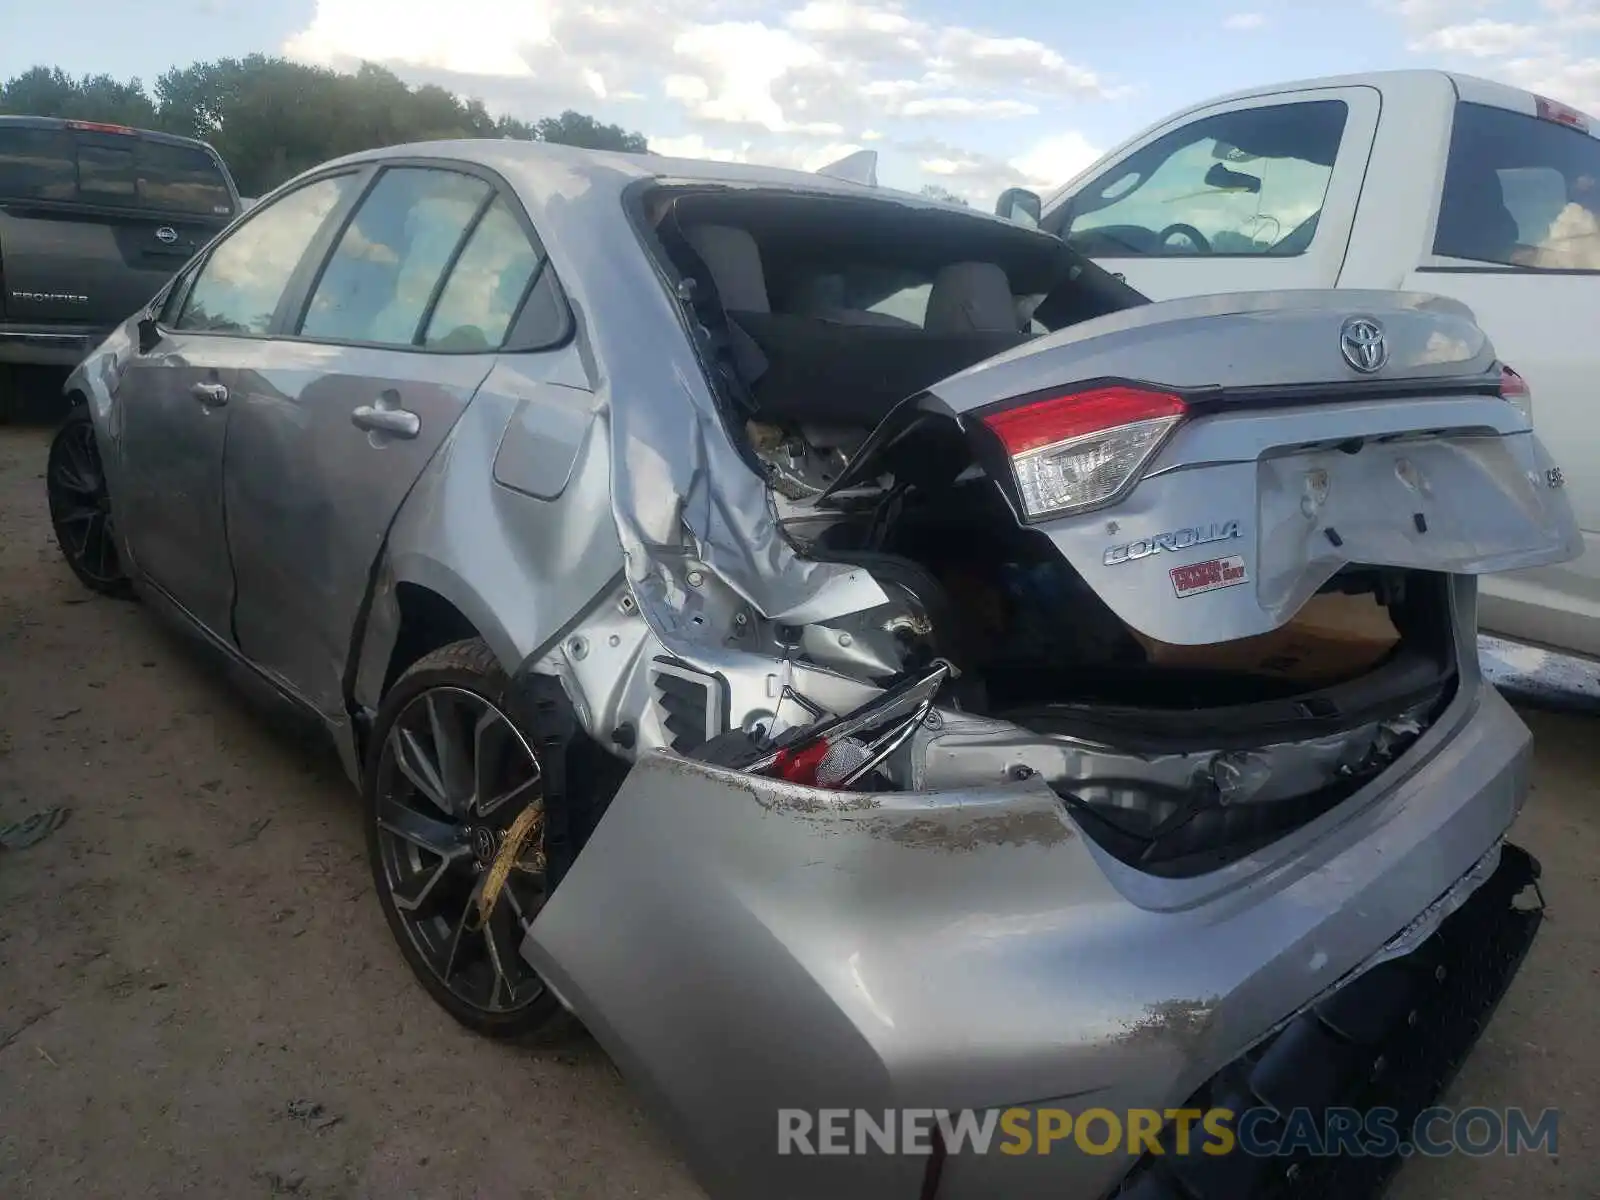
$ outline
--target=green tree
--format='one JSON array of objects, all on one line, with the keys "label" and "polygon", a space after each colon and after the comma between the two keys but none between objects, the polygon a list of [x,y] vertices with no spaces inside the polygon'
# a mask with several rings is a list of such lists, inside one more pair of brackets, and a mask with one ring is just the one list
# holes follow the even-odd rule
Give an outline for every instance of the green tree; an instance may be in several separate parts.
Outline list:
[{"label": "green tree", "polygon": [[927,183],[920,189],[920,193],[923,197],[933,200],[967,207],[971,206],[968,200],[945,187],[936,183]]},{"label": "green tree", "polygon": [[567,109],[557,117],[540,119],[534,126],[538,140],[588,149],[643,153],[647,151],[646,138],[641,134],[629,132],[614,124],[602,124],[592,117]]},{"label": "green tree", "polygon": [[259,54],[240,59],[225,58],[173,68],[162,74],[149,94],[138,79],[123,83],[104,75],[73,78],[58,68],[36,67],[0,85],[0,112],[69,117],[160,129],[208,141],[223,157],[245,195],[259,195],[300,172],[335,157],[365,149],[421,141],[463,138],[508,138],[557,142],[589,148],[645,152],[645,137],[571,110],[530,123],[508,115],[493,116],[479,99],[463,99],[436,85],[410,86],[386,68],[367,63],[351,74]]}]

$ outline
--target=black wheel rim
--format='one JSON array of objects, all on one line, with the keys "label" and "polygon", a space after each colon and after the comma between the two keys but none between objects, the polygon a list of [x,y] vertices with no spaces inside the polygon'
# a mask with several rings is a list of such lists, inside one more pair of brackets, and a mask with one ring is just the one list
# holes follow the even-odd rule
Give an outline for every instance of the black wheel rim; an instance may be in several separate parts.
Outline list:
[{"label": "black wheel rim", "polygon": [[[457,999],[483,1015],[502,1016],[522,1011],[545,996],[545,984],[520,955],[520,944],[546,896],[542,840],[542,774],[537,756],[503,712],[486,698],[463,688],[437,687],[419,694],[403,708],[384,740],[377,769],[377,835],[381,877],[408,939],[431,973]],[[508,835],[520,831],[525,848],[502,854]],[[483,915],[485,885],[495,892],[493,906]]]},{"label": "black wheel rim", "polygon": [[115,542],[108,490],[92,424],[76,420],[63,429],[52,444],[47,471],[47,491],[52,522],[61,550],[82,575],[99,583],[112,584],[123,578]]}]

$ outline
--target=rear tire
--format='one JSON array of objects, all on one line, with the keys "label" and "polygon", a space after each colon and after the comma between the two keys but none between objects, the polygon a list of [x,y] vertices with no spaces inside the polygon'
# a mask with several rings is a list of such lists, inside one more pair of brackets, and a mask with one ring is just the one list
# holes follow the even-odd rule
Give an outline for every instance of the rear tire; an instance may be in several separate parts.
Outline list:
[{"label": "rear tire", "polygon": [[[369,860],[383,913],[409,967],[436,1002],[465,1027],[494,1038],[523,1037],[542,1030],[564,1011],[554,994],[521,958],[517,948],[548,894],[543,857],[543,769],[532,739],[507,713],[508,678],[485,643],[475,638],[436,649],[405,670],[384,698],[373,726],[363,790]],[[486,921],[479,922],[481,896],[503,878]]]},{"label": "rear tire", "polygon": [[107,482],[100,455],[95,428],[85,405],[74,406],[50,445],[46,474],[47,499],[57,543],[70,569],[85,586],[103,595],[126,599],[133,595],[131,582],[123,569],[117,547]]}]

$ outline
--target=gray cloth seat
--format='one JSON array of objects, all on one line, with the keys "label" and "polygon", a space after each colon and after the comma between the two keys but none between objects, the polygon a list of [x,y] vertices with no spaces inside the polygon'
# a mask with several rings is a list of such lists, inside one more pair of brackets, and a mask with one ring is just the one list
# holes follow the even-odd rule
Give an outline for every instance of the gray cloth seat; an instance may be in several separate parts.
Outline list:
[{"label": "gray cloth seat", "polygon": [[723,307],[730,312],[766,313],[770,311],[770,303],[760,251],[753,236],[743,228],[717,225],[699,225],[684,230],[684,237],[705,264]]},{"label": "gray cloth seat", "polygon": [[929,333],[1017,332],[1020,328],[1020,318],[1007,275],[997,264],[983,262],[960,262],[945,266],[935,275],[930,292],[924,326]]}]

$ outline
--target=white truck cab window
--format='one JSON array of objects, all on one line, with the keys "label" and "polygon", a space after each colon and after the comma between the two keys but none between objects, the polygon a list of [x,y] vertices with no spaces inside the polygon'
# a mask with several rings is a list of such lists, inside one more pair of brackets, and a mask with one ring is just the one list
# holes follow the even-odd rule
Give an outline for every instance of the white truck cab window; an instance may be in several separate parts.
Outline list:
[{"label": "white truck cab window", "polygon": [[1457,107],[1434,247],[1435,254],[1465,260],[1548,270],[1600,270],[1600,140],[1583,131],[1497,107],[1462,102]]},{"label": "white truck cab window", "polygon": [[1062,232],[1076,249],[1091,257],[1295,256],[1304,253],[1313,240],[1348,118],[1348,106],[1341,100],[1319,100],[1233,110],[1189,123],[1136,151],[1080,190],[1070,204]]}]

